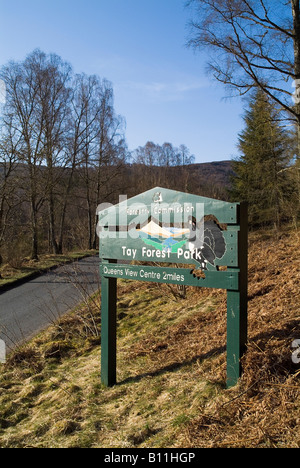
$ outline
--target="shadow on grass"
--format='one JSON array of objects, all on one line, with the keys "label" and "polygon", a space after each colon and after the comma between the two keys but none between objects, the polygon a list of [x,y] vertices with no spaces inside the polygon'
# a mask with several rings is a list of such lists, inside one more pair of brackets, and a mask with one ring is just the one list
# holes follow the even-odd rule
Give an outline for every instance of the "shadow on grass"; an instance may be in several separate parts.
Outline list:
[{"label": "shadow on grass", "polygon": [[[125,385],[123,384],[138,382],[144,378],[151,377],[155,377],[170,372],[176,371],[185,367],[192,365],[197,362],[202,361],[209,358],[220,355],[226,352],[226,346],[220,346],[200,355],[196,355],[191,359],[173,363],[163,367],[154,371],[148,372],[135,376],[126,378],[122,381],[117,383],[117,385]],[[226,382],[219,382],[222,386],[226,387]]]},{"label": "shadow on grass", "polygon": [[[295,366],[292,361],[292,354],[291,347],[293,340],[300,338],[300,320],[292,320],[283,327],[281,328],[273,328],[267,331],[259,333],[248,340],[248,345],[253,344],[259,345],[262,354],[265,353],[263,343],[268,344],[272,340],[279,339],[287,343],[284,351],[284,356],[281,352],[278,358],[278,364],[280,364],[283,372],[289,372],[293,373],[295,370]],[[123,384],[138,382],[144,378],[159,376],[169,372],[173,372],[194,364],[194,363],[203,361],[206,359],[226,353],[226,346],[218,346],[205,353],[195,356],[191,359],[173,363],[150,372],[146,372],[136,376],[129,377],[120,382],[116,385],[125,385]],[[269,370],[271,373],[276,367],[276,362],[270,359]],[[225,388],[226,388],[226,381],[215,382]],[[272,349],[267,351],[272,353]],[[298,365],[296,369],[300,369]]]}]

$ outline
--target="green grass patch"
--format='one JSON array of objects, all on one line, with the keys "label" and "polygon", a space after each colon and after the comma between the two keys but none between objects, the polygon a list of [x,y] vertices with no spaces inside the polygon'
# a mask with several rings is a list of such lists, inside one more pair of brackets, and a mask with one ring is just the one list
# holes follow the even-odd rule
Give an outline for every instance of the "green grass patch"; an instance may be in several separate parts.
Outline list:
[{"label": "green grass patch", "polygon": [[[99,314],[99,303],[93,298],[89,308],[82,307],[64,317],[56,326],[52,326],[10,357],[7,364],[2,367],[0,378],[0,447],[7,447],[160,447],[175,446],[179,443],[180,435],[190,420],[196,417],[199,406],[207,397],[207,382],[199,375],[197,362],[180,362],[180,357],[175,354],[169,362],[160,362],[167,348],[166,340],[186,321],[196,313],[204,313],[209,304],[200,306],[198,301],[188,307],[188,300],[176,302],[171,294],[154,285],[138,287],[131,282],[121,281],[119,287],[118,318],[118,384],[112,388],[103,388],[100,381],[100,356],[99,335],[100,331]],[[91,323],[97,324],[97,331],[87,335],[87,321],[91,319],[91,313],[95,314]]]},{"label": "green grass patch", "polygon": [[186,297],[180,298],[165,285],[118,281],[118,322],[117,385],[105,389],[100,382],[100,311],[99,294],[95,294],[85,306],[77,308],[9,357],[7,364],[0,369],[0,447],[48,447],[135,448],[254,447],[267,448],[271,447],[300,448],[300,439],[296,424],[300,419],[299,390],[300,369],[291,362],[291,343],[298,338],[300,297],[299,292],[299,238],[292,232],[274,240],[251,236],[249,262],[249,338],[248,349],[243,361],[244,375],[235,388],[226,389],[226,291],[188,288]]}]

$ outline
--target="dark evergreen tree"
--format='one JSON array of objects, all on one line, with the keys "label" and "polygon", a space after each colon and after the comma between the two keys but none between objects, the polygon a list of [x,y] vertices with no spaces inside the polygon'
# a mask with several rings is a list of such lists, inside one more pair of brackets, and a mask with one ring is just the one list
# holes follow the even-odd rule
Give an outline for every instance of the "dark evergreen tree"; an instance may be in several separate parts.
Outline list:
[{"label": "dark evergreen tree", "polygon": [[286,216],[285,209],[286,202],[294,189],[291,185],[287,168],[291,159],[291,139],[288,131],[280,124],[280,112],[261,89],[257,89],[249,100],[249,107],[244,116],[245,128],[240,134],[238,146],[241,155],[233,164],[234,175],[231,195],[233,199],[249,202],[249,222],[253,226],[274,224],[278,228],[282,219]]}]

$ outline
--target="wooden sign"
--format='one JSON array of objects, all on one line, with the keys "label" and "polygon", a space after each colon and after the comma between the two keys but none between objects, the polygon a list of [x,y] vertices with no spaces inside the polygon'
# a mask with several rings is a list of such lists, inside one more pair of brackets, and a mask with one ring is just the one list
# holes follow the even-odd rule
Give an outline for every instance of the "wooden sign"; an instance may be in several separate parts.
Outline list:
[{"label": "wooden sign", "polygon": [[[227,289],[227,387],[235,385],[241,374],[241,357],[245,351],[247,338],[247,208],[245,204],[225,202],[157,187],[130,199],[124,199],[116,206],[100,206],[98,210],[98,232],[100,243],[102,298],[101,313],[102,317],[101,332],[101,377],[103,385],[110,386],[116,384],[116,306],[117,278],[190,286]],[[200,269],[204,274],[198,275]],[[155,266],[148,264],[155,262]]]}]

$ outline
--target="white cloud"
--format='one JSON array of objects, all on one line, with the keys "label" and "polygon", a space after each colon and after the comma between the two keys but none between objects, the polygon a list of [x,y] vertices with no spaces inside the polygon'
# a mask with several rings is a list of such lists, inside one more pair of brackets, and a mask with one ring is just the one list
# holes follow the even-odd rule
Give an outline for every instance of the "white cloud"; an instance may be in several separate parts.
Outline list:
[{"label": "white cloud", "polygon": [[203,80],[193,80],[189,81],[177,81],[171,82],[155,81],[149,82],[133,81],[129,81],[121,83],[116,85],[124,91],[134,91],[147,98],[162,101],[178,101],[184,99],[188,93],[199,90],[207,86],[207,82]]}]

